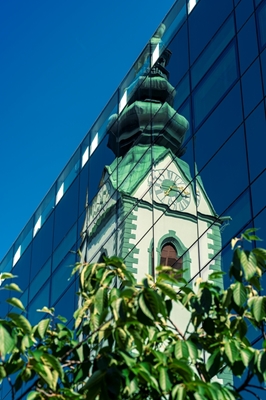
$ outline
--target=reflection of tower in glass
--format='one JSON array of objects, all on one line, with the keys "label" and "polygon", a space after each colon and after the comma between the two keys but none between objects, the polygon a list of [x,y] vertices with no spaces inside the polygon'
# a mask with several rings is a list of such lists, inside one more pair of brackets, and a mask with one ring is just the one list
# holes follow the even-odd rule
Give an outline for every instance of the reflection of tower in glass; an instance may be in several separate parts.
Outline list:
[{"label": "reflection of tower in glass", "polygon": [[126,89],[130,96],[129,100],[126,106],[119,115],[115,114],[111,116],[107,129],[109,136],[108,147],[113,151],[116,156],[124,156],[133,145],[147,145],[156,144],[159,135],[160,145],[170,149],[178,156],[182,155],[181,149],[188,126],[188,121],[174,110],[173,105],[176,92],[173,86],[168,82],[169,74],[166,68],[171,56],[171,52],[166,49],[157,61],[150,71],[148,75],[141,76]]},{"label": "reflection of tower in glass", "polygon": [[[120,112],[111,116],[107,125],[108,145],[116,157],[112,164],[104,168],[99,191],[88,209],[83,231],[86,232],[86,261],[98,261],[103,253],[109,255],[116,254],[124,259],[129,269],[136,274],[137,279],[141,279],[147,273],[153,274],[155,266],[160,264],[162,257],[162,250],[169,247],[180,261],[175,263],[186,270],[184,277],[189,281],[200,275],[206,279],[211,270],[221,270],[221,262],[219,254],[221,248],[220,226],[222,222],[217,215],[205,190],[201,178],[196,176],[194,163],[190,165],[180,157],[185,155],[184,141],[189,122],[173,108],[176,90],[169,82],[169,73],[166,68],[172,54],[167,48],[157,59],[149,72],[137,77],[133,83],[125,89],[127,102]],[[156,53],[156,47],[160,42],[160,37],[152,47],[153,54]],[[143,64],[148,59],[149,53],[143,55]],[[138,73],[143,69],[138,68]]]}]

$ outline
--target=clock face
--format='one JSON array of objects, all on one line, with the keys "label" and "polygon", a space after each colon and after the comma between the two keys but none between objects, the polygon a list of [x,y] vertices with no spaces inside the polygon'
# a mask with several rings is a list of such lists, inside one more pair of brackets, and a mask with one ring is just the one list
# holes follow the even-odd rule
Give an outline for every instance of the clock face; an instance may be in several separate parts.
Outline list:
[{"label": "clock face", "polygon": [[191,193],[189,188],[183,180],[181,176],[170,170],[155,170],[150,176],[148,181],[151,186],[153,181],[153,188],[156,199],[163,203],[168,205],[171,209],[182,211],[186,209],[190,203],[191,199]]}]

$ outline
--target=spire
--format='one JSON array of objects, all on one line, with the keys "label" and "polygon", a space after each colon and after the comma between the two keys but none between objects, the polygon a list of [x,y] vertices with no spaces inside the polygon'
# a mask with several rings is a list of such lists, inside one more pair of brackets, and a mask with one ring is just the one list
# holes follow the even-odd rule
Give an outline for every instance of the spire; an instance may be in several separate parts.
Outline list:
[{"label": "spire", "polygon": [[[131,93],[127,106],[123,110],[120,115],[114,114],[110,117],[107,131],[109,135],[108,146],[116,156],[124,156],[132,146],[139,145],[148,145],[152,144],[162,146],[170,149],[180,158],[184,152],[182,146],[186,132],[189,126],[188,122],[186,118],[177,113],[173,107],[176,94],[175,88],[169,82],[169,73],[166,68],[172,54],[170,50],[166,49],[159,57],[147,75],[143,75],[137,78],[126,90]],[[154,36],[159,41],[160,39]]]}]

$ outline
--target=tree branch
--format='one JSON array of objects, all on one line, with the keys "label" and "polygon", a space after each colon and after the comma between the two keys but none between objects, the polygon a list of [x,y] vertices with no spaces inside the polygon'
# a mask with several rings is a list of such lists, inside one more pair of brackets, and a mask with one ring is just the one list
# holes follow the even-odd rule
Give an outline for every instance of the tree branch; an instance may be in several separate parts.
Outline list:
[{"label": "tree branch", "polygon": [[236,389],[237,392],[241,392],[242,390],[246,390],[246,385],[247,387],[250,381],[254,375],[255,374],[251,374],[250,371],[249,371],[245,380],[242,384],[243,385],[238,386],[240,387]]},{"label": "tree branch", "polygon": [[243,388],[243,390],[248,392],[254,396],[254,398],[255,396],[257,400],[262,400],[261,397],[260,397],[255,393],[250,390],[249,390],[245,388],[244,390]]}]

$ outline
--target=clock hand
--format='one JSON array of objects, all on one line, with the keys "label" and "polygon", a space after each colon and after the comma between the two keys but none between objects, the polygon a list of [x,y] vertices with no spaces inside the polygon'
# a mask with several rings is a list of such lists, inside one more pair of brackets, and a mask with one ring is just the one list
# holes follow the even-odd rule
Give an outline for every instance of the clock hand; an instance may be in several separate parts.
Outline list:
[{"label": "clock hand", "polygon": [[164,192],[165,196],[168,196],[171,191],[174,187],[176,185],[173,185],[171,186]]},{"label": "clock hand", "polygon": [[189,197],[190,193],[189,192],[184,190],[186,188],[181,186],[179,186],[179,187],[175,185],[172,185],[164,192],[165,196],[168,196],[171,191],[171,190],[175,190],[179,191],[182,196],[185,197]]}]

